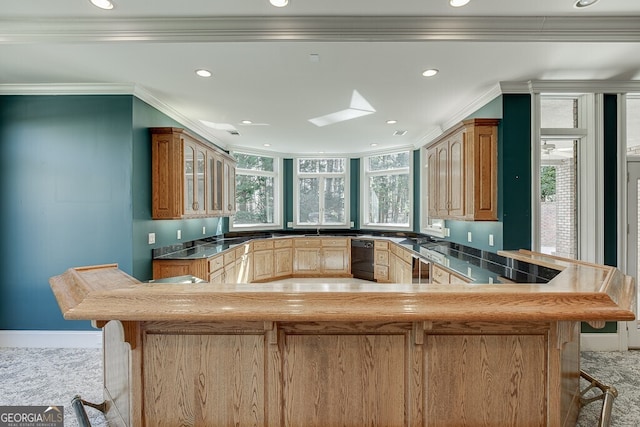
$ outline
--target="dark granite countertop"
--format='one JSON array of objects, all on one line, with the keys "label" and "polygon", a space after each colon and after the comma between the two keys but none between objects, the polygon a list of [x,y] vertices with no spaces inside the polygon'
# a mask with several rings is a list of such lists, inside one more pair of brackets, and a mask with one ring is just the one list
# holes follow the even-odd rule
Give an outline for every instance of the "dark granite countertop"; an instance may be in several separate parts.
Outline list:
[{"label": "dark granite countertop", "polygon": [[216,255],[240,244],[256,239],[287,237],[349,237],[387,239],[412,251],[416,257],[441,265],[478,284],[511,282],[522,283],[546,283],[557,275],[560,271],[500,256],[495,253],[481,250],[415,233],[370,231],[366,230],[323,230],[319,233],[307,230],[252,233],[228,233],[223,236],[208,238],[160,248],[153,250],[153,259],[163,260],[184,260],[205,259]]}]

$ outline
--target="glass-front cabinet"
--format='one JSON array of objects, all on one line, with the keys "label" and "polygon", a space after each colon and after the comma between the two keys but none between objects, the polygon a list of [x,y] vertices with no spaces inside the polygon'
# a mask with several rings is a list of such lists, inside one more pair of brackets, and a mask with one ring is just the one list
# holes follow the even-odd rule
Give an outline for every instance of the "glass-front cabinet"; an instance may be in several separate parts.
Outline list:
[{"label": "glass-front cabinet", "polygon": [[235,214],[235,160],[225,152],[179,128],[151,128],[152,144],[152,219],[177,219],[218,216],[227,216]]}]

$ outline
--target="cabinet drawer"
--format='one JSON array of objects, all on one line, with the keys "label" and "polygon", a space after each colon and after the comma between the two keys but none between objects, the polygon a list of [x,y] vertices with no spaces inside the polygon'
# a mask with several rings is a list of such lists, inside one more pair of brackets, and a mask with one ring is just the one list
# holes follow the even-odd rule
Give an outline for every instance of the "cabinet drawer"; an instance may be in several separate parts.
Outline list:
[{"label": "cabinet drawer", "polygon": [[405,262],[409,264],[412,264],[413,257],[411,252],[403,249],[403,250],[400,251],[399,255],[401,259]]},{"label": "cabinet drawer", "polygon": [[296,239],[294,242],[294,246],[297,247],[318,247],[318,249],[321,245],[321,239]]},{"label": "cabinet drawer", "polygon": [[253,242],[253,250],[256,251],[268,249],[272,249],[273,247],[273,241],[269,240],[261,240]]},{"label": "cabinet drawer", "polygon": [[383,281],[388,281],[389,279],[389,269],[387,266],[379,265],[375,265],[374,272],[374,277],[376,280]]},{"label": "cabinet drawer", "polygon": [[450,281],[450,273],[446,270],[434,264],[431,265],[433,265],[432,272],[432,277],[433,275],[432,282],[435,283],[441,283],[448,284]]},{"label": "cabinet drawer", "polygon": [[348,245],[348,239],[344,238],[337,238],[335,239],[321,239],[322,245],[322,246],[327,247],[347,247]]},{"label": "cabinet drawer", "polygon": [[235,252],[233,251],[228,251],[223,254],[224,260],[224,264],[225,266],[235,261]]},{"label": "cabinet drawer", "polygon": [[454,274],[450,274],[450,283],[453,284],[466,284],[470,282],[468,280],[458,276]]},{"label": "cabinet drawer", "polygon": [[389,265],[389,252],[385,250],[378,250],[376,247],[375,254],[375,263],[376,265],[387,266]]},{"label": "cabinet drawer", "polygon": [[209,259],[209,266],[208,268],[210,273],[212,273],[222,268],[224,264],[224,260],[222,255],[221,255],[210,258]]},{"label": "cabinet drawer", "polygon": [[374,247],[375,249],[384,250],[388,250],[389,246],[389,242],[388,241],[384,241],[376,240],[374,243]]},{"label": "cabinet drawer", "polygon": [[287,238],[285,239],[281,239],[275,240],[273,241],[274,247],[275,249],[280,248],[291,247],[292,245],[292,239]]},{"label": "cabinet drawer", "polygon": [[249,252],[249,245],[247,244],[243,244],[235,248],[235,256],[236,260],[242,258],[242,256]]}]

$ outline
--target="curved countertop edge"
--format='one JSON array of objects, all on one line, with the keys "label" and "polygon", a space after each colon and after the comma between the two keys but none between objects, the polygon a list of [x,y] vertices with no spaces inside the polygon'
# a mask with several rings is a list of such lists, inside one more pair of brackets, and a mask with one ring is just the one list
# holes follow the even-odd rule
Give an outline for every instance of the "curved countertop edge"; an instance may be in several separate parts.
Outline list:
[{"label": "curved countertop edge", "polygon": [[226,321],[230,320],[265,321],[483,321],[489,322],[520,321],[629,321],[635,319],[635,282],[614,267],[578,262],[526,251],[504,252],[503,256],[527,258],[527,262],[552,265],[562,272],[547,284],[518,284],[412,285],[371,283],[363,285],[325,284],[283,285],[275,283],[245,284],[166,284],[142,283],[118,269],[116,264],[73,268],[49,280],[65,320],[176,321]]}]

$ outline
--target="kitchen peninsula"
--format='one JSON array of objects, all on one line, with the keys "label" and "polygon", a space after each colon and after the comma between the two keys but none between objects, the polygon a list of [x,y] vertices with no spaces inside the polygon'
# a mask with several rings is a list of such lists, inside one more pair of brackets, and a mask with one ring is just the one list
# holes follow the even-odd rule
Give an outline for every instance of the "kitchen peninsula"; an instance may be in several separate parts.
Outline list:
[{"label": "kitchen peninsula", "polygon": [[111,425],[142,426],[173,425],[307,425],[445,426],[507,425],[574,426],[579,409],[580,345],[580,321],[587,321],[596,327],[607,321],[634,319],[635,283],[615,268],[568,260],[525,251],[500,253],[506,258],[560,272],[546,283],[303,283],[141,283],[112,265],[75,268],[51,279],[51,285],[65,319],[92,319],[104,332],[104,392]]}]

